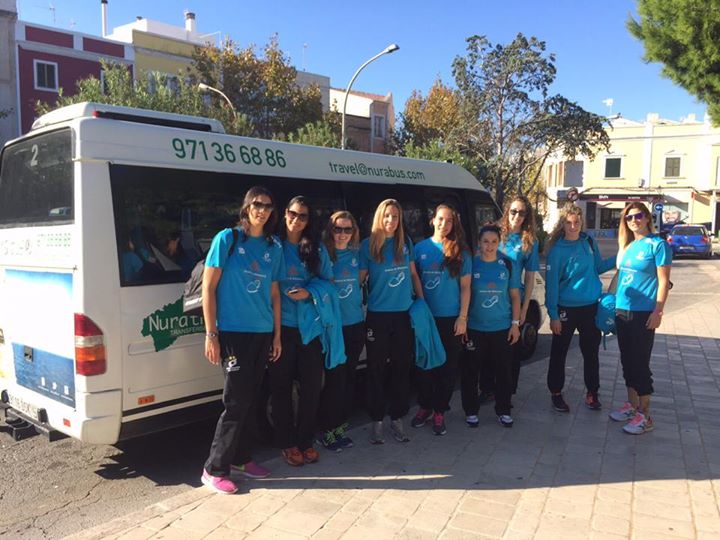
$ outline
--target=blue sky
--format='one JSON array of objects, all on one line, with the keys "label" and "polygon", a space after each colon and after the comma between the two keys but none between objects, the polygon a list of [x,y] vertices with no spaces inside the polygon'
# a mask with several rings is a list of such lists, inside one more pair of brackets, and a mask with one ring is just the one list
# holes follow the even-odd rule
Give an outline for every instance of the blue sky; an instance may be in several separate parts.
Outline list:
[{"label": "blue sky", "polygon": [[[261,48],[273,33],[278,33],[281,48],[290,55],[296,68],[329,76],[334,87],[344,87],[358,66],[391,43],[398,43],[400,50],[376,61],[365,69],[354,84],[354,89],[381,94],[393,91],[396,112],[400,112],[413,89],[426,93],[437,76],[450,83],[452,59],[464,53],[466,36],[484,34],[494,43],[508,43],[519,31],[547,42],[547,50],[556,54],[557,78],[552,90],[599,114],[608,114],[609,108],[602,103],[607,97],[615,100],[611,111],[635,120],[642,120],[648,112],[657,112],[663,117],[677,120],[692,112],[701,120],[706,106],[660,75],[660,65],[642,62],[643,47],[626,30],[625,21],[636,10],[633,0],[457,0],[453,2],[392,0],[383,2],[371,0],[356,3],[277,0],[182,0],[109,0],[109,28],[132,22],[137,15],[179,26],[184,24],[183,10],[187,9],[196,12],[199,33],[220,32],[231,37],[242,46],[254,44]],[[17,0],[21,20],[100,35],[100,0]]]}]

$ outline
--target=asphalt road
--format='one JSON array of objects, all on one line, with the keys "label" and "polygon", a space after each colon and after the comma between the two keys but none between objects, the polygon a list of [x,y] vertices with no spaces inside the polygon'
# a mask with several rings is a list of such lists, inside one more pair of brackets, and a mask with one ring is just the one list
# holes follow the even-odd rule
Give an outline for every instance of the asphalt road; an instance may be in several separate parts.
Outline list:
[{"label": "asphalt road", "polygon": [[[8,434],[0,433],[0,466],[3,472],[0,487],[0,536],[22,539],[59,538],[134,511],[200,485],[199,478],[213,430],[213,422],[206,422],[113,446],[84,445],[70,439],[49,443],[42,436],[16,442]],[[720,284],[720,259],[716,258],[711,261],[684,259],[675,261],[671,277],[675,285],[665,311],[674,311],[696,303],[710,291],[718,291]],[[541,333],[537,350],[531,361],[547,361],[550,345],[547,321]],[[273,450],[265,446],[255,453],[258,458],[272,455]],[[354,422],[365,422],[365,416],[358,412]],[[601,246],[606,255],[613,245]]]}]

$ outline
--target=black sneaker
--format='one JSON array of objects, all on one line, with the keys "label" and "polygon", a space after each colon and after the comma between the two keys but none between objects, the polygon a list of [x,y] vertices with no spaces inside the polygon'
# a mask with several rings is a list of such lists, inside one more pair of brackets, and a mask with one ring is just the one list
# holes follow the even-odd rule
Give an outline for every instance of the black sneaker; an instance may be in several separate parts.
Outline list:
[{"label": "black sneaker", "polygon": [[568,413],[571,410],[563,398],[562,394],[552,394],[551,396],[553,409],[556,411]]},{"label": "black sneaker", "polygon": [[598,393],[596,392],[588,391],[586,395],[585,402],[586,407],[592,410],[600,410],[602,406],[598,399]]}]

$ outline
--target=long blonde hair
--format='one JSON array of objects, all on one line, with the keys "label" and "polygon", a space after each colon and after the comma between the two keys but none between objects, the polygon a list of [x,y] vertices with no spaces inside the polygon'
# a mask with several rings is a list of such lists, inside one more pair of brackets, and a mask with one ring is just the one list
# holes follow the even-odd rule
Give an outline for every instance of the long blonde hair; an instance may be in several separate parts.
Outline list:
[{"label": "long blonde hair", "polygon": [[337,259],[333,230],[338,219],[346,219],[351,221],[353,230],[348,246],[350,249],[357,249],[359,242],[359,228],[353,215],[349,211],[341,210],[333,213],[330,217],[323,233],[323,239],[329,255],[333,262]]},{"label": "long blonde hair", "polygon": [[511,234],[511,228],[509,218],[510,208],[514,202],[519,202],[523,203],[526,212],[521,227],[522,251],[526,253],[530,252],[536,239],[536,228],[534,211],[527,197],[521,195],[517,195],[510,200],[506,205],[503,215],[500,220],[499,224],[501,231],[501,242],[506,243],[509,235]]},{"label": "long blonde hair", "polygon": [[564,236],[564,226],[569,215],[577,216],[581,222],[581,232],[585,226],[582,209],[574,203],[568,202],[560,211],[559,217],[557,222],[548,236],[547,243],[547,253],[549,253],[557,240]]},{"label": "long blonde hair", "polygon": [[654,223],[649,210],[643,202],[631,202],[625,207],[621,213],[618,234],[618,242],[619,250],[622,251],[635,239],[634,234],[629,228],[626,219],[625,219],[630,210],[637,209],[648,219],[648,230],[649,234],[654,234]]},{"label": "long blonde hair", "polygon": [[385,240],[385,234],[382,222],[386,211],[389,206],[393,206],[398,210],[399,216],[399,222],[394,234],[395,245],[394,258],[395,263],[399,263],[403,260],[405,244],[405,237],[403,223],[403,214],[401,205],[396,199],[386,199],[379,204],[375,212],[372,225],[369,244],[370,254],[372,258],[378,262],[383,262],[383,256],[382,251]]}]

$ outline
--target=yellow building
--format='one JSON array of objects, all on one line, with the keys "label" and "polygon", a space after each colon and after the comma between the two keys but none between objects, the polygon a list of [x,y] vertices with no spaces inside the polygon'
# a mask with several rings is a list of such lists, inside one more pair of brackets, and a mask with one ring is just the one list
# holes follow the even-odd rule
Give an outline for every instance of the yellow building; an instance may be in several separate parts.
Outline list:
[{"label": "yellow building", "polygon": [[139,17],[134,22],[114,28],[112,33],[107,38],[133,45],[135,52],[135,77],[142,73],[155,72],[175,77],[180,73],[184,73],[192,64],[192,56],[196,46],[214,45],[216,33],[212,34],[200,35],[197,31],[195,14],[191,12],[185,12],[185,27],[180,27]]},{"label": "yellow building", "polygon": [[557,221],[557,209],[566,202],[569,189],[575,187],[579,193],[579,204],[585,208],[587,230],[598,236],[613,236],[617,231],[620,213],[629,201],[643,201],[655,213],[656,223],[666,226],[678,221],[689,223],[704,223],[715,232],[720,224],[720,207],[718,196],[720,189],[720,129],[712,127],[707,116],[704,121],[697,121],[693,114],[678,122],[664,119],[651,112],[643,123],[620,118],[611,118],[608,133],[612,145],[608,152],[600,152],[593,161],[582,157],[570,162],[561,156],[548,161],[544,169],[545,184],[550,199],[546,208],[546,229]]}]

